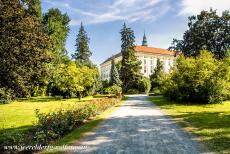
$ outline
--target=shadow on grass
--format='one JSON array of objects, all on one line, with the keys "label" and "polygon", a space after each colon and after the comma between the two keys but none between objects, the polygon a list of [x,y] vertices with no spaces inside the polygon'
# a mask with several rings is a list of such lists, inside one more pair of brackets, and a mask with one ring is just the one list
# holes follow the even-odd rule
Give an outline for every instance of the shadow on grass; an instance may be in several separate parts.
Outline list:
[{"label": "shadow on grass", "polygon": [[90,100],[84,99],[84,98],[79,100],[78,98],[65,98],[65,99],[60,96],[56,96],[58,97],[35,97],[27,98],[23,98],[16,100],[19,102],[26,102],[37,103],[42,102],[40,103],[45,103],[55,101],[62,101],[62,102],[66,101],[73,100],[73,99],[77,101],[75,102],[86,102]]},{"label": "shadow on grass", "polygon": [[[201,137],[203,142],[209,146],[211,148],[217,152],[224,153],[230,153],[230,113],[215,111],[207,110],[203,111],[203,112],[198,110],[193,112],[189,111],[189,107],[198,106],[204,108],[214,108],[207,105],[199,104],[182,104],[174,102],[171,102],[165,98],[161,96],[155,96],[150,99],[155,103],[153,104],[155,104],[159,106],[163,109],[169,109],[175,113],[179,113],[177,114],[168,114],[175,120],[183,127],[187,128],[193,133]],[[178,111],[174,107],[180,108],[180,111]]]},{"label": "shadow on grass", "polygon": [[[185,121],[188,122],[196,129],[192,131],[192,132],[197,135],[203,137],[203,142],[212,148],[217,152],[221,152],[226,153],[224,152],[230,153],[230,115],[224,115],[220,112],[185,112],[187,113],[183,113],[180,115],[172,115],[173,118],[182,118],[184,122]],[[186,126],[190,127],[189,126],[185,124],[185,128]]]},{"label": "shadow on grass", "polygon": [[12,128],[2,129],[0,131],[0,144],[5,143],[3,142],[7,141],[16,135],[21,134],[27,133],[27,132],[35,129],[37,127],[33,125],[28,125],[26,126],[16,127]]},{"label": "shadow on grass", "polygon": [[[56,101],[65,100],[65,99],[62,99],[62,97],[33,97],[29,98],[23,98],[16,100],[19,102],[47,102]],[[67,100],[68,100],[67,98],[66,101]]]}]

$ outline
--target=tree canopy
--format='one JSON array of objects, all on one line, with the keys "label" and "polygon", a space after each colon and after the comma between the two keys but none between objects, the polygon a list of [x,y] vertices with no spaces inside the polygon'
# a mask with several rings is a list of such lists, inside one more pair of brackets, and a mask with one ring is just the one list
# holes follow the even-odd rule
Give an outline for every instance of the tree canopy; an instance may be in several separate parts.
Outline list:
[{"label": "tree canopy", "polygon": [[79,30],[79,31],[77,35],[76,43],[75,47],[76,45],[76,50],[74,54],[72,56],[76,61],[77,65],[86,66],[92,67],[90,66],[92,66],[92,62],[90,61],[90,57],[92,54],[89,48],[89,40],[90,40],[88,36],[87,37],[87,33],[84,28],[83,24],[82,22]]},{"label": "tree canopy", "polygon": [[44,31],[49,35],[52,40],[54,48],[54,54],[56,62],[58,63],[64,60],[66,60],[65,59],[67,52],[65,46],[66,41],[69,31],[69,24],[70,20],[69,16],[65,13],[66,14],[62,14],[62,13],[59,9],[55,8],[50,8],[47,13],[44,14],[42,24],[43,22],[44,27]]},{"label": "tree canopy", "polygon": [[5,1],[1,1],[0,10],[0,60],[0,87],[5,87],[13,90],[17,97],[22,97],[29,96],[34,83],[31,80],[42,75],[45,71],[45,64],[50,61],[50,56],[49,52],[51,48],[50,38],[45,34],[43,32],[42,26],[36,16],[31,15],[29,10],[23,6],[25,1],[20,2],[17,0]]},{"label": "tree canopy", "polygon": [[200,54],[200,50],[207,50],[214,54],[217,59],[219,59],[223,58],[227,56],[227,51],[230,47],[230,15],[229,11],[224,11],[221,17],[217,15],[216,11],[211,9],[210,11],[203,11],[198,15],[189,17],[188,28],[188,30],[184,33],[183,38],[182,40],[173,39],[172,46],[168,49],[175,50],[181,52],[186,56],[196,56]]},{"label": "tree canopy", "polygon": [[120,74],[121,80],[123,83],[123,92],[127,92],[128,89],[134,88],[138,89],[138,84],[137,84],[140,79],[141,76],[140,71],[141,67],[140,65],[141,63],[137,58],[135,54],[135,38],[133,30],[130,29],[132,28],[127,28],[126,25],[125,23],[122,28],[120,33],[121,35],[121,40],[122,44],[121,45],[121,49],[122,57]]}]

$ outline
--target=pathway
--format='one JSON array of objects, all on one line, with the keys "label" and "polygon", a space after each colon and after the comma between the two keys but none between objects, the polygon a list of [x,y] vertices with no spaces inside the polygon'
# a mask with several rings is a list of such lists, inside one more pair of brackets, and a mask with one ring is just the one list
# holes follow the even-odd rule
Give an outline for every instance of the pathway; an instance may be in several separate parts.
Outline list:
[{"label": "pathway", "polygon": [[148,96],[140,95],[136,95],[134,96],[129,96],[129,99],[120,107],[104,122],[96,129],[88,135],[78,144],[75,146],[87,146],[87,148],[79,150],[75,153],[87,153],[110,154],[116,153],[119,154],[156,154],[167,153],[190,154],[205,153],[201,149],[197,142],[194,140],[192,136],[186,133],[174,122],[168,117],[163,114],[159,109],[148,100]]}]

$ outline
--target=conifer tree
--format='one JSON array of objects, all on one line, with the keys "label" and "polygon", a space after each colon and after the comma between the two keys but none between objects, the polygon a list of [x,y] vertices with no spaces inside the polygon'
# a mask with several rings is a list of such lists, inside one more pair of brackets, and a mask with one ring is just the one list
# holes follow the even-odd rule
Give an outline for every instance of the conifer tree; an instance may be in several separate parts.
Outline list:
[{"label": "conifer tree", "polygon": [[111,75],[110,84],[113,85],[121,86],[122,84],[121,80],[120,79],[119,73],[115,64],[114,58],[112,61],[111,71]]},{"label": "conifer tree", "polygon": [[160,87],[161,86],[161,82],[164,74],[163,67],[163,63],[164,62],[160,61],[160,59],[157,59],[157,63],[155,69],[154,67],[153,73],[151,76],[150,74],[151,88],[153,90]]},{"label": "conifer tree", "polygon": [[76,50],[74,54],[71,56],[76,60],[76,64],[82,66],[87,66],[92,67],[92,62],[90,61],[90,57],[92,54],[89,48],[89,40],[90,40],[88,36],[87,37],[87,33],[84,28],[83,24],[82,22],[79,30],[79,33],[77,34],[76,45],[75,45],[77,49]]},{"label": "conifer tree", "polygon": [[139,61],[138,60],[135,54],[135,38],[133,30],[130,30],[132,29],[126,27],[126,24],[124,24],[122,29],[121,30],[120,35],[121,33],[121,43],[122,41],[121,48],[122,57],[121,66],[120,75],[123,85],[122,90],[123,88],[123,92],[127,92],[130,89],[138,89],[138,84],[141,77],[140,73],[141,65],[140,67],[141,62]]}]

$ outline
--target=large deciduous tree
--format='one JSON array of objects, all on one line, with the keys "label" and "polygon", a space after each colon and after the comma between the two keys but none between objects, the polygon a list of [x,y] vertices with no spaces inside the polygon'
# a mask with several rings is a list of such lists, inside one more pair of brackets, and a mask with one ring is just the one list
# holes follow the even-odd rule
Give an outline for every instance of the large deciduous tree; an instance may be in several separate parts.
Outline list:
[{"label": "large deciduous tree", "polygon": [[51,45],[49,37],[45,34],[43,32],[41,24],[36,16],[31,15],[30,12],[26,6],[30,6],[30,1],[6,0],[1,0],[0,3],[0,67],[0,87],[5,87],[5,88],[13,90],[17,97],[22,97],[29,96],[31,92],[31,88],[35,84],[30,81],[34,78],[39,78],[45,71],[45,63],[49,61],[49,52]]},{"label": "large deciduous tree", "polygon": [[82,66],[87,66],[92,67],[92,62],[90,61],[90,57],[92,54],[89,48],[89,40],[90,40],[88,36],[87,37],[87,32],[86,32],[82,23],[81,24],[78,34],[77,33],[76,45],[75,45],[77,49],[76,50],[74,54],[71,56],[76,60],[76,64]]},{"label": "large deciduous tree", "polygon": [[50,8],[47,13],[44,14],[43,19],[44,31],[49,35],[52,40],[54,47],[54,55],[56,58],[56,63],[59,63],[66,59],[66,56],[67,52],[65,46],[66,41],[69,31],[69,24],[70,20],[69,16],[65,13],[66,14],[62,14],[62,13],[59,9],[55,8]]},{"label": "large deciduous tree", "polygon": [[139,62],[135,54],[135,38],[133,30],[130,29],[132,28],[127,28],[126,25],[125,23],[122,28],[120,33],[121,35],[121,40],[122,44],[121,45],[121,49],[122,57],[120,74],[121,80],[123,83],[123,87],[122,85],[123,92],[127,92],[130,89],[138,89],[138,84],[141,77],[140,73],[141,65],[140,67],[141,63],[140,60]]},{"label": "large deciduous tree", "polygon": [[222,12],[222,16],[218,16],[216,12],[217,11],[215,11],[211,9],[210,11],[203,11],[198,15],[189,17],[188,28],[188,30],[184,33],[183,40],[180,40],[174,39],[172,45],[173,46],[168,49],[174,49],[172,50],[180,51],[186,56],[196,56],[200,54],[200,50],[201,50],[205,49],[213,53],[217,59],[221,59],[227,56],[227,51],[230,47],[230,15],[229,11]]}]

